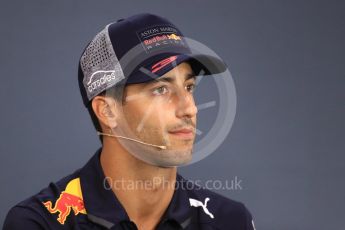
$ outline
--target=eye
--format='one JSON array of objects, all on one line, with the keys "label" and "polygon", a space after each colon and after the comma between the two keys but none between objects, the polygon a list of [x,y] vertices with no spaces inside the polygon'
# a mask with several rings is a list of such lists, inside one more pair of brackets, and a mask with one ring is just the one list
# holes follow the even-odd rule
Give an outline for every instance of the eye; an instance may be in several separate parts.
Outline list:
[{"label": "eye", "polygon": [[159,96],[157,95],[162,95],[167,93],[168,92],[168,88],[165,86],[161,86],[157,88],[155,88],[152,92],[153,94]]},{"label": "eye", "polygon": [[193,93],[195,89],[195,85],[193,82],[192,84],[188,84],[186,87],[187,91]]}]

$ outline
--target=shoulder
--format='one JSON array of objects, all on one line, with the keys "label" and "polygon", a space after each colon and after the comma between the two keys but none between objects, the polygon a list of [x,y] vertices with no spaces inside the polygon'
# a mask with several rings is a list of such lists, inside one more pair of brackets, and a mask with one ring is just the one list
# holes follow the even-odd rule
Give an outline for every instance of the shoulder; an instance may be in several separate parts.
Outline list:
[{"label": "shoulder", "polygon": [[46,229],[46,225],[42,219],[40,215],[36,210],[29,207],[21,206],[22,205],[17,205],[13,207],[12,207],[8,213],[5,220],[3,227],[4,230],[19,230],[30,229],[35,230]]},{"label": "shoulder", "polygon": [[56,218],[54,219],[50,212],[48,211],[47,204],[52,204],[59,198],[60,194],[64,189],[68,183],[70,181],[78,175],[78,170],[72,174],[65,177],[55,183],[51,183],[45,188],[36,194],[18,203],[10,209],[6,216],[5,221],[3,227],[4,230],[40,229],[51,229],[52,224],[57,223]]},{"label": "shoulder", "polygon": [[253,226],[252,219],[252,215],[244,203],[226,197],[220,194],[208,189],[202,187],[197,184],[186,179],[182,178],[182,183],[186,188],[188,194],[190,205],[193,207],[199,208],[199,222],[206,223],[212,226],[216,229],[226,229],[230,228],[241,230],[256,230]]}]

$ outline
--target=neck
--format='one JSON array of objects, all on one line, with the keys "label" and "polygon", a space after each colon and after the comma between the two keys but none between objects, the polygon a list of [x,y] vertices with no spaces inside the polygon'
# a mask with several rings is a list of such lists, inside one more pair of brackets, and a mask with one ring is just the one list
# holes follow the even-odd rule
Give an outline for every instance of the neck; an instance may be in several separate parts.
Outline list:
[{"label": "neck", "polygon": [[106,178],[110,179],[113,186],[112,190],[126,211],[131,220],[135,222],[139,229],[153,229],[159,222],[170,202],[174,192],[174,187],[176,180],[177,167],[165,168],[150,165],[136,158],[119,144],[115,138],[107,137],[103,137],[103,145],[100,162]]}]

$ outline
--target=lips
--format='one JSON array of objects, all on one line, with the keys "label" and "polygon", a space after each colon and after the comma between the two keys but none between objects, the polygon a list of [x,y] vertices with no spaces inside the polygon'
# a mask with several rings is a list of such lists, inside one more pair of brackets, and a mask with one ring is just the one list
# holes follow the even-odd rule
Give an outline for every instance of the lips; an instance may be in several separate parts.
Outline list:
[{"label": "lips", "polygon": [[194,134],[194,129],[186,128],[182,128],[184,129],[172,130],[174,131],[169,131],[169,133],[177,137],[184,138],[193,138]]}]

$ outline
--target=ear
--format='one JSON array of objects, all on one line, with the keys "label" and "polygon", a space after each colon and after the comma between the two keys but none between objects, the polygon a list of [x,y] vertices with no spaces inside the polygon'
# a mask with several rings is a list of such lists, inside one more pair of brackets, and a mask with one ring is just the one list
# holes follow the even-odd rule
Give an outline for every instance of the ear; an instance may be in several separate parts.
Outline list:
[{"label": "ear", "polygon": [[101,123],[106,127],[108,127],[112,129],[116,127],[119,113],[118,115],[118,106],[114,99],[109,97],[101,96],[96,96],[92,101],[92,108],[100,123]]}]

